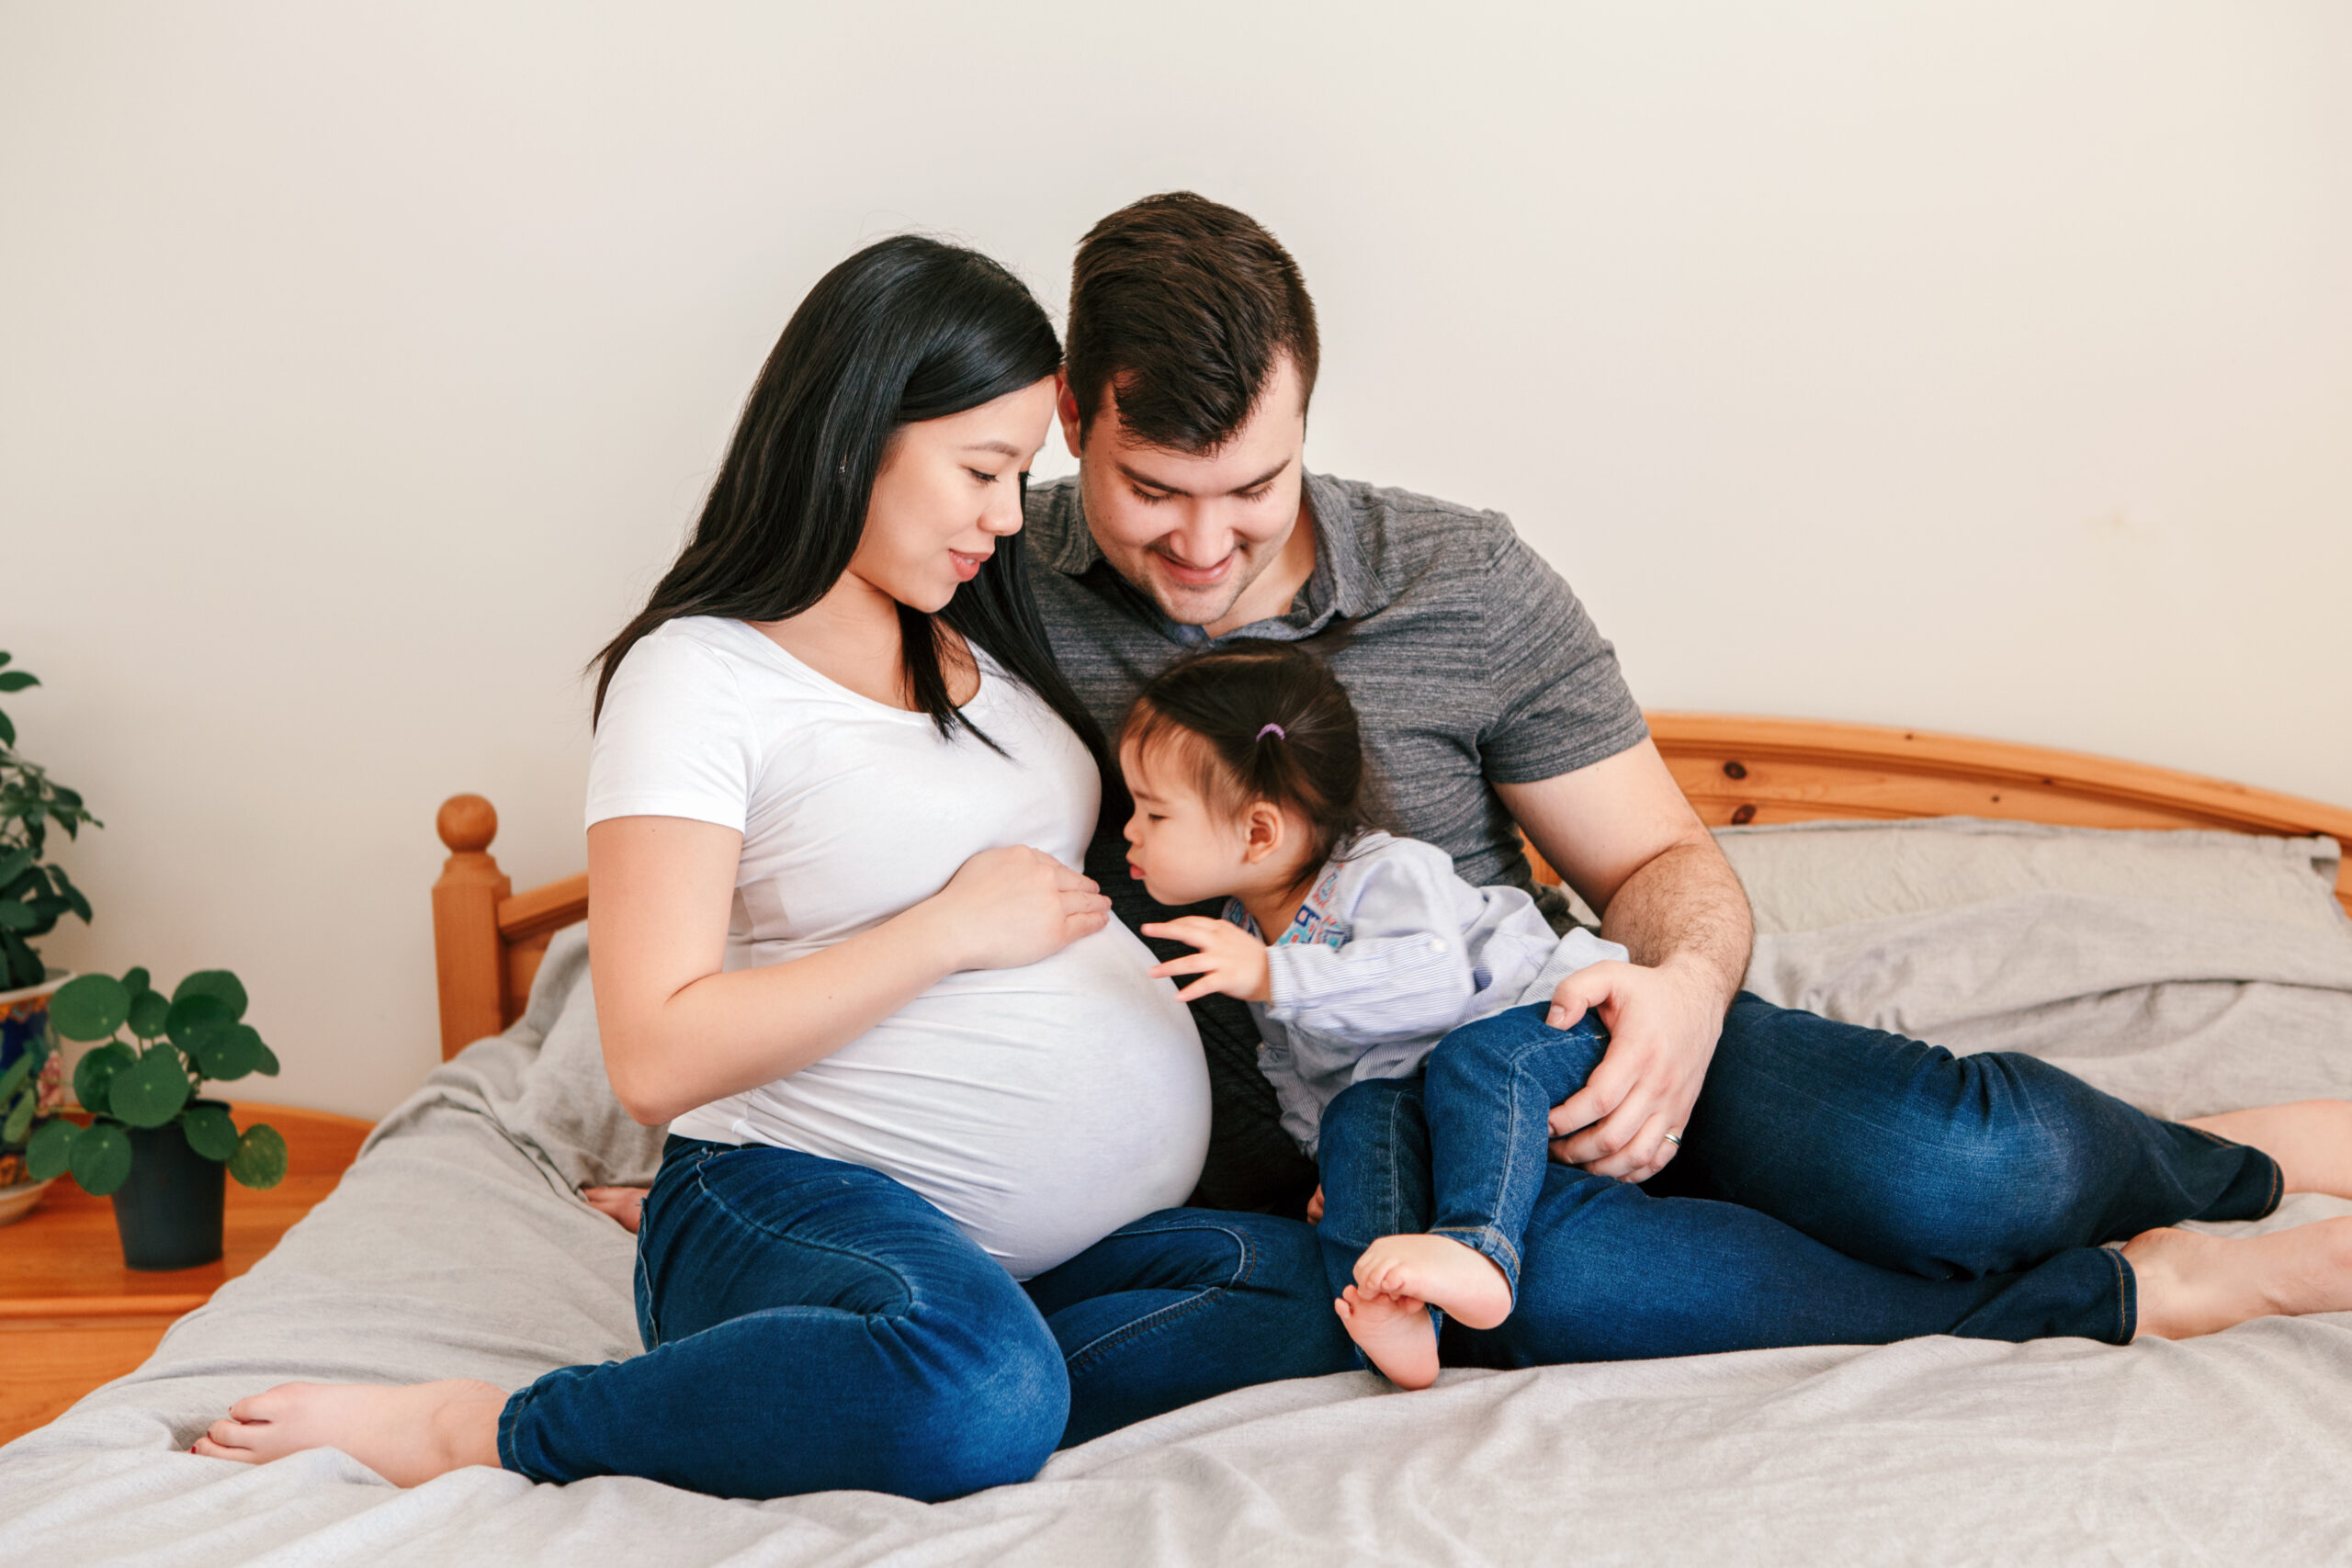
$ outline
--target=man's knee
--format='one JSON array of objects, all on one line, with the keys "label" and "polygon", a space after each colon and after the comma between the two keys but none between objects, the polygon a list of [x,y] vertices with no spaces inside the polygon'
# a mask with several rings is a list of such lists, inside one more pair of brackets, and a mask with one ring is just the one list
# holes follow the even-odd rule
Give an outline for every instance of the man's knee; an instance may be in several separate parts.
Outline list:
[{"label": "man's knee", "polygon": [[1910,1269],[1931,1277],[1972,1277],[2022,1269],[2085,1240],[2081,1208],[2088,1152],[2045,1125],[2011,1119],[1954,1116],[1891,1157],[1892,1168],[1875,1204],[1882,1249],[1902,1258]]}]

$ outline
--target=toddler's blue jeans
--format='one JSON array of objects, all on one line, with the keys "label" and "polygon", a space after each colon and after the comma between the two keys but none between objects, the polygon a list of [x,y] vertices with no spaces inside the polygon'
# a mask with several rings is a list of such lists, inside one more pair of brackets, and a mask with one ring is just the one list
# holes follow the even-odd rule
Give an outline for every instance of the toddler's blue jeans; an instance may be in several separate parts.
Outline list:
[{"label": "toddler's blue jeans", "polygon": [[1537,1004],[1457,1029],[1430,1056],[1423,1077],[1353,1084],[1326,1108],[1318,1150],[1327,1207],[1320,1229],[1329,1284],[1343,1286],[1364,1246],[1383,1235],[1436,1230],[1478,1248],[1513,1281],[1515,1311],[1500,1328],[1480,1332],[1446,1323],[1442,1350],[1449,1364],[1510,1366],[1670,1356],[1799,1344],[1885,1342],[1930,1333],[2011,1340],[2065,1335],[2125,1343],[2134,1333],[2133,1275],[2119,1253],[2099,1245],[2186,1219],[2245,1219],[2269,1213],[2280,1197],[2277,1165],[2258,1151],[2146,1114],[2037,1059],[2010,1052],[1970,1055],[1770,1005],[1744,993],[1733,1004],[1677,1158],[1640,1187],[1549,1161],[1547,1111],[1585,1082],[1608,1043],[1596,1021],[1552,1031]]}]

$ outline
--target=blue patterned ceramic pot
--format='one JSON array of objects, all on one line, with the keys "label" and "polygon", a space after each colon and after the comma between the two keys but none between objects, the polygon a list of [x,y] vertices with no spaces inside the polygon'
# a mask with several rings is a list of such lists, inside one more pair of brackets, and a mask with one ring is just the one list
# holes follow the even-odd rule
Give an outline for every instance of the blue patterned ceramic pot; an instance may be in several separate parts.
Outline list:
[{"label": "blue patterned ceramic pot", "polygon": [[[48,1030],[51,996],[72,976],[71,972],[58,971],[38,985],[0,993],[0,1072],[4,1072],[42,1038]],[[43,1115],[62,1109],[64,1101],[62,1054],[50,1056],[39,1077],[39,1110]],[[0,1189],[24,1181],[22,1141],[10,1145],[0,1145]]]}]

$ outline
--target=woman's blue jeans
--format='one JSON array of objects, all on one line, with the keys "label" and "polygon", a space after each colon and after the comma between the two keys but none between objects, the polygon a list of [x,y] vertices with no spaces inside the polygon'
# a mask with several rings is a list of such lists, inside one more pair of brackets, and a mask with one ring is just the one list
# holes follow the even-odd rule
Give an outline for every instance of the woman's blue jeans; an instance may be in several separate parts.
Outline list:
[{"label": "woman's blue jeans", "polygon": [[1456,1030],[1431,1055],[1425,1078],[1353,1084],[1326,1109],[1318,1151],[1327,1205],[1320,1229],[1330,1282],[1344,1282],[1363,1247],[1379,1235],[1440,1229],[1478,1247],[1514,1278],[1515,1311],[1494,1331],[1445,1324],[1442,1352],[1450,1364],[1511,1366],[1670,1356],[1799,1344],[1885,1342],[1930,1333],[2011,1340],[2073,1335],[2122,1344],[2134,1333],[2133,1276],[2120,1254],[2100,1245],[2186,1219],[2247,1219],[2270,1213],[2281,1194],[2277,1165],[2258,1151],[2150,1116],[2035,1058],[2008,1052],[1968,1055],[1740,997],[1733,1004],[1677,1158],[1638,1188],[1547,1160],[1545,1114],[1597,1066],[1608,1039],[1595,1021],[1551,1031],[1538,1004]]},{"label": "woman's blue jeans", "polygon": [[543,1482],[628,1473],[716,1495],[760,1498],[847,1487],[937,1500],[1031,1477],[1055,1449],[1246,1384],[1348,1369],[1351,1350],[1325,1294],[1314,1233],[1295,1220],[1193,1209],[1165,1210],[1133,1223],[1023,1286],[910,1189],[871,1169],[768,1145],[734,1146],[673,1137],[644,1209],[639,1239],[637,1298],[645,1354],[625,1360],[556,1370],[514,1394],[501,1416],[498,1448],[503,1467]]}]

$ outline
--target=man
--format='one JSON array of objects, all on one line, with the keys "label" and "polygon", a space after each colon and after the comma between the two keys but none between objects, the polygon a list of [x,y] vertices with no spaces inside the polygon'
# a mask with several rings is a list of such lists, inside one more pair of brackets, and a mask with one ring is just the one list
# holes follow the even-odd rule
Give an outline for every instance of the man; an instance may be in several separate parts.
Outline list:
[{"label": "man", "polygon": [[[1599,1174],[1642,1181],[1672,1160],[1747,960],[1752,926],[1738,882],[1660,760],[1613,656],[1568,588],[1496,514],[1306,473],[1303,449],[1318,356],[1314,309],[1295,262],[1249,217],[1187,192],[1147,198],[1102,220],[1080,245],[1075,269],[1059,418],[1081,473],[1029,493],[1025,536],[1041,605],[1065,672],[1108,729],[1156,670],[1189,648],[1228,636],[1322,640],[1356,704],[1396,828],[1447,850],[1467,881],[1539,891],[1557,926],[1569,919],[1559,894],[1534,885],[1518,830],[1604,919],[1600,930],[1634,959],[1580,971],[1559,988],[1559,1022],[1595,1010],[1612,1037],[1599,1070],[1554,1119],[1558,1155]],[[1195,1201],[1215,1207],[1295,1209],[1316,1184],[1313,1168],[1281,1130],[1272,1089],[1255,1068],[1257,1033],[1243,1006],[1221,996],[1193,1004],[1210,1066],[1216,1111],[1211,1151]],[[1125,799],[1106,798],[1087,867],[1129,925],[1172,918],[1125,874]]]},{"label": "man", "polygon": [[[1107,729],[1148,678],[1188,649],[1232,636],[1317,640],[1356,704],[1395,828],[1447,850],[1466,880],[1533,887],[1518,831],[1593,906],[1631,962],[1592,965],[1563,981],[1545,1017],[1511,1012],[1474,1028],[1581,1028],[1593,1067],[1551,1118],[1554,1158],[1527,1230],[1516,1309],[1501,1329],[1480,1335],[1447,1324],[1447,1359],[1511,1365],[1951,1334],[2006,1339],[2200,1334],[2251,1315],[2352,1303],[2352,1221],[2229,1242],[2160,1226],[2267,1213],[2281,1188],[2352,1192],[2352,1104],[2323,1101],[2162,1123],[2032,1058],[1995,1052],[1969,1057],[1737,996],[1753,930],[1738,882],[1665,769],[1612,656],[1573,594],[1497,514],[1306,472],[1303,449],[1318,356],[1314,309],[1291,256],[1248,216],[1186,192],[1142,199],[1099,222],[1078,248],[1058,416],[1081,471],[1028,495],[1023,543],[1057,660]],[[1245,1010],[1214,997],[1193,1004],[1213,1079],[1213,1140],[1195,1203],[1295,1211],[1317,1177],[1281,1129]],[[1429,1224],[1427,1133],[1415,1080],[1364,1097],[1397,1155],[1372,1181],[1394,1231]],[[1112,779],[1087,867],[1131,926],[1171,917],[1125,874],[1122,829],[1130,807]],[[1373,1238],[1325,1236],[1341,1259]]]},{"label": "man", "polygon": [[[2352,1101],[2310,1101],[2173,1123],[2155,1120],[2031,1057],[1989,1051],[1967,1057],[1736,995],[1752,936],[1744,894],[1660,761],[1612,656],[1569,590],[1495,514],[1305,472],[1304,437],[1318,359],[1313,308],[1295,264],[1269,232],[1234,209],[1180,192],[1138,201],[1095,225],[1075,264],[1059,418],[1081,471],[1027,496],[1023,544],[1057,658],[1107,728],[1147,679],[1191,647],[1237,635],[1316,641],[1353,696],[1396,828],[1447,850],[1465,879],[1532,888],[1518,830],[1590,902],[1632,961],[1583,969],[1560,986],[1546,1016],[1514,1010],[1474,1029],[1577,1028],[1591,1069],[1551,1117],[1554,1156],[1527,1227],[1513,1313],[1497,1331],[1445,1330],[1448,1360],[1516,1366],[1949,1334],[1992,1338],[2188,1337],[2265,1314],[2352,1309],[2352,1219],[2226,1240],[2172,1228],[2180,1221],[2258,1218],[2293,1190],[2352,1194]],[[1196,1203],[1297,1212],[1317,1177],[1281,1129],[1246,1011],[1213,998],[1194,1005],[1215,1094],[1211,1145]],[[1342,1100],[1378,1121],[1395,1159],[1351,1193],[1351,1213],[1381,1209],[1389,1232],[1426,1229],[1431,1193],[1419,1080],[1392,1080]],[[1122,829],[1129,807],[1112,779],[1087,867],[1132,926],[1170,916],[1125,875]],[[631,1224],[636,1194],[600,1189],[590,1199]],[[1323,1242],[1341,1260],[1376,1235],[1333,1235]]]}]

